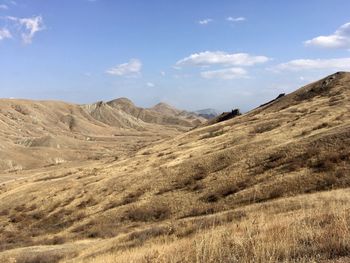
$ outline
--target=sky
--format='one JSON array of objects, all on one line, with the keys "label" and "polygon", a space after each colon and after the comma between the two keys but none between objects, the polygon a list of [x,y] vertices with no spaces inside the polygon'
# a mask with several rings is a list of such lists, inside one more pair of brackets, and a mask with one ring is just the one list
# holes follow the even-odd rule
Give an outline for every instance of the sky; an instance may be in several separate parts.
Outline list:
[{"label": "sky", "polygon": [[289,93],[308,83],[338,71],[350,71],[350,0],[216,0],[178,0],[174,1],[166,0],[0,0],[0,98],[22,98],[44,100],[50,99],[82,104],[110,100],[125,96],[141,107],[150,107],[159,102],[165,102],[182,109],[193,110],[212,108],[223,111],[239,108],[246,111],[274,98],[281,93]]}]

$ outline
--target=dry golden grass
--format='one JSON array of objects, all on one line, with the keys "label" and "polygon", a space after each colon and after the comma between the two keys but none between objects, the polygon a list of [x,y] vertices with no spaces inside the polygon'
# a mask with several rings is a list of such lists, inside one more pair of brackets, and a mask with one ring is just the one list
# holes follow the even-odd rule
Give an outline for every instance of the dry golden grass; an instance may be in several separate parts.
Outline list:
[{"label": "dry golden grass", "polygon": [[350,260],[350,208],[347,204],[350,200],[350,190],[338,190],[325,193],[286,199],[246,208],[247,216],[243,220],[227,222],[218,225],[220,218],[212,221],[212,225],[197,229],[195,234],[186,238],[179,238],[172,235],[157,232],[150,241],[146,241],[135,248],[125,249],[84,260],[77,260],[72,262],[100,263],[119,262],[124,263],[138,262],[142,263],[151,262],[210,262],[214,263],[222,262],[326,262],[341,258],[345,260]]},{"label": "dry golden grass", "polygon": [[[63,257],[59,261],[132,262],[319,262],[323,260],[346,260],[349,255],[349,222],[348,213],[350,176],[350,74],[341,73],[309,85],[270,104],[228,121],[195,129],[172,138],[155,143],[151,140],[139,142],[140,137],[133,137],[130,144],[133,149],[128,149],[118,158],[109,150],[114,144],[104,143],[105,158],[77,163],[70,163],[24,171],[17,171],[14,181],[8,179],[10,175],[6,174],[7,182],[0,185],[0,258],[9,258],[44,257],[49,253],[57,253]],[[92,140],[91,145],[102,145]],[[118,148],[128,143],[128,138]]]}]

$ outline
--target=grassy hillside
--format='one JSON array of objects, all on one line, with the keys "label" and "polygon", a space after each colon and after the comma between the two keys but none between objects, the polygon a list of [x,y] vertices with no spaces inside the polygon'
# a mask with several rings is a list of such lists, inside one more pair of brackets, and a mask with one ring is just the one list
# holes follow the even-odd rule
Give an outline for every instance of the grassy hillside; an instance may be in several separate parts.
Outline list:
[{"label": "grassy hillside", "polygon": [[17,258],[17,262],[114,262],[322,262],[333,261],[346,262],[350,257],[349,211],[350,155],[350,73],[338,73],[304,87],[291,94],[228,121],[195,129],[162,142],[155,143],[116,159],[94,160],[78,166],[59,166],[54,169],[44,168],[27,172],[23,179],[2,184],[0,190],[0,247],[2,251],[0,258],[7,260]]}]

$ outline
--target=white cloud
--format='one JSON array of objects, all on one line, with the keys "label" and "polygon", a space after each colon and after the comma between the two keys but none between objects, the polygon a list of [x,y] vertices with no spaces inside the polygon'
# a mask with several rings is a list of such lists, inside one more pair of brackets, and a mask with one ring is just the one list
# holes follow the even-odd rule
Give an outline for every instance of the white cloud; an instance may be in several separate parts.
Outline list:
[{"label": "white cloud", "polygon": [[228,69],[224,69],[208,71],[201,72],[201,76],[204,78],[209,79],[217,78],[226,80],[240,78],[247,78],[247,72],[245,69],[241,68],[226,68]]},{"label": "white cloud", "polygon": [[146,83],[147,86],[153,88],[151,87],[155,87],[155,84],[151,82]]},{"label": "white cloud", "polygon": [[346,71],[350,70],[350,57],[348,58],[325,59],[299,59],[280,64],[272,68],[271,69],[278,72],[285,71],[291,71],[312,70],[318,70],[325,69],[338,71],[336,70],[342,70]]},{"label": "white cloud", "polygon": [[5,10],[9,9],[8,8],[8,6],[4,4],[0,4],[0,9]]},{"label": "white cloud", "polygon": [[212,52],[210,51],[204,51],[206,52],[196,53],[191,55],[183,59],[179,60],[176,64],[176,66],[182,66],[186,65],[197,66],[208,66],[212,65],[233,66],[251,66],[259,63],[263,63],[268,62],[269,58],[265,56],[253,56],[249,54],[245,53],[236,53],[230,54],[225,52],[219,51]]},{"label": "white cloud", "polygon": [[244,17],[230,17],[232,16],[228,17],[227,16],[226,20],[232,22],[241,22],[246,20],[246,18]]},{"label": "white cloud", "polygon": [[45,29],[43,22],[42,16],[38,16],[30,18],[20,18],[8,16],[7,19],[17,22],[21,27],[24,27],[22,34],[21,32],[22,39],[25,44],[30,44],[36,33]]},{"label": "white cloud", "polygon": [[208,18],[208,19],[199,20],[198,23],[201,25],[206,25],[214,21],[213,20],[213,19]]},{"label": "white cloud", "polygon": [[305,41],[304,44],[307,46],[314,46],[326,48],[350,48],[350,22],[343,25],[336,30],[333,34],[325,36],[319,36],[314,38],[310,40]]},{"label": "white cloud", "polygon": [[167,75],[166,74],[165,71],[160,71],[160,75],[163,76]]},{"label": "white cloud", "polygon": [[113,75],[120,76],[125,76],[139,74],[142,68],[142,64],[140,60],[136,59],[130,59],[130,61],[126,63],[120,64],[112,68],[107,70],[106,73]]},{"label": "white cloud", "polygon": [[12,36],[9,30],[5,28],[1,29],[0,30],[0,41],[4,39],[11,38],[12,38]]},{"label": "white cloud", "polygon": [[43,24],[43,20],[41,16],[35,16],[37,17],[29,18],[23,18],[19,20],[20,24],[22,25],[26,28],[27,32],[23,33],[22,34],[22,38],[24,42],[24,43],[28,44],[31,43],[33,38],[36,33],[43,30],[44,28]]}]

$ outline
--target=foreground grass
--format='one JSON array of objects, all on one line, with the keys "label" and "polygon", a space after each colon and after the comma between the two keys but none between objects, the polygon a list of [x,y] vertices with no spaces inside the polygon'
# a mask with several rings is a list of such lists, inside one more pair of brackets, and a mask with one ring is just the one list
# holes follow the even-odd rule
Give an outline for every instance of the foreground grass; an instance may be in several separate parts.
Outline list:
[{"label": "foreground grass", "polygon": [[350,193],[347,189],[316,194],[300,196],[296,198],[284,199],[264,204],[254,205],[245,209],[246,217],[240,221],[233,220],[223,225],[219,224],[220,220],[220,214],[216,225],[214,220],[212,226],[200,229],[192,236],[185,238],[180,238],[169,235],[159,236],[144,243],[137,247],[110,252],[90,258],[74,261],[78,262],[96,263],[105,262],[138,262],[142,263],[151,262],[210,262],[214,263],[223,262],[332,262],[338,259],[350,259],[350,209],[348,204],[350,197]]}]

